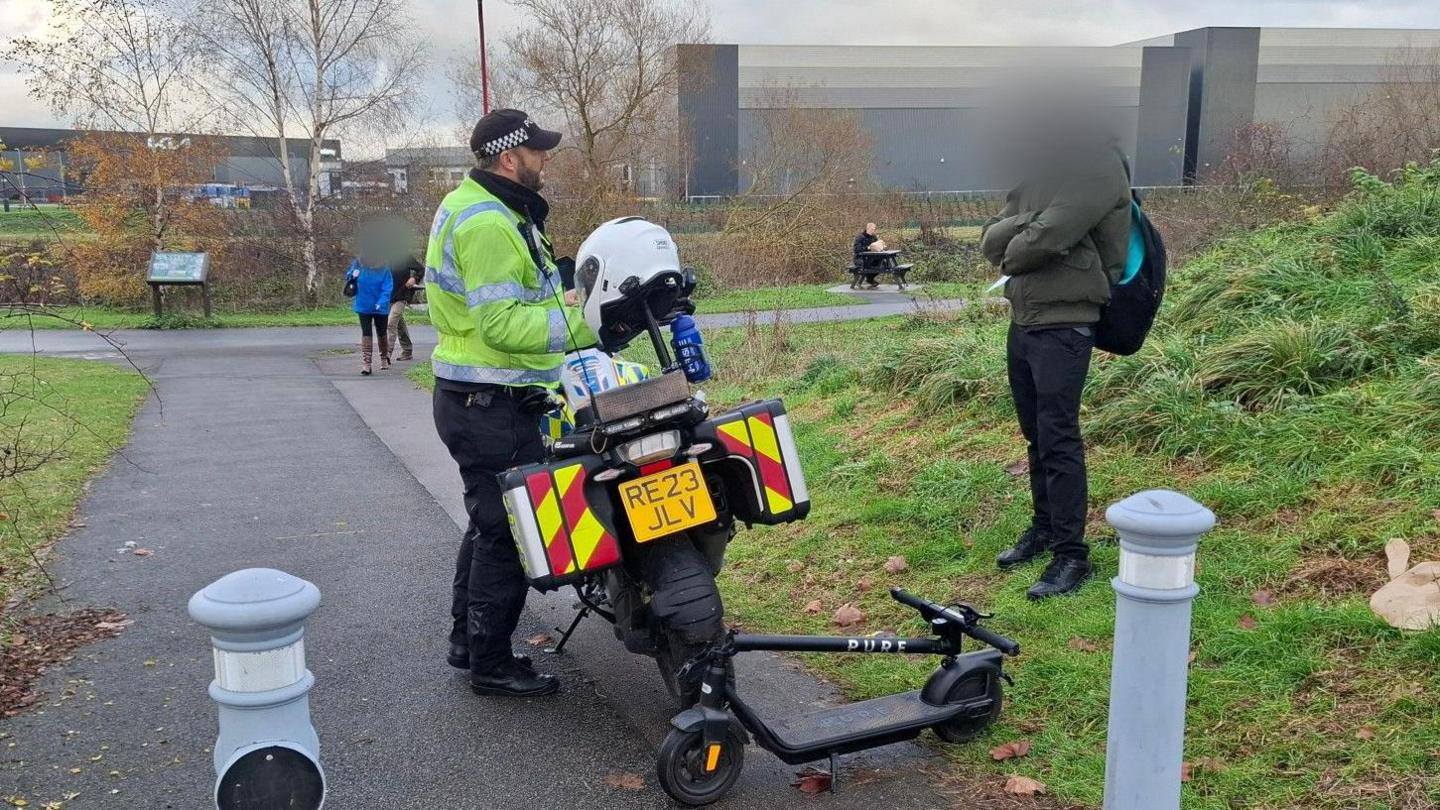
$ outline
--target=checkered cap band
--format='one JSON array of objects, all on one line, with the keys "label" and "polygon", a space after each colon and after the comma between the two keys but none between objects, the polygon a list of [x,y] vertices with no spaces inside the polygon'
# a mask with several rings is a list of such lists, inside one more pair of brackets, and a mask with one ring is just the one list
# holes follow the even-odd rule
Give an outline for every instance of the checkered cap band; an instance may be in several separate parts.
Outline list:
[{"label": "checkered cap band", "polygon": [[506,150],[518,147],[526,142],[531,136],[530,130],[535,127],[533,121],[527,118],[521,127],[505,135],[487,142],[483,144],[479,153],[490,156],[497,155]]}]

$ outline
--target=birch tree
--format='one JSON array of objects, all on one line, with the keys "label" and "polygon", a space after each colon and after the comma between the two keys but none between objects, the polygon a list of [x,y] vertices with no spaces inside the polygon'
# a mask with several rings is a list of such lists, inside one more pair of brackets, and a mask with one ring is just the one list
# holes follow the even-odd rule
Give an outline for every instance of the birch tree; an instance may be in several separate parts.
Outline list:
[{"label": "birch tree", "polygon": [[[307,296],[313,303],[319,290],[316,213],[320,199],[324,141],[357,126],[392,126],[413,107],[413,91],[422,66],[421,49],[403,0],[212,0],[196,5],[194,35],[204,48],[213,97],[229,121],[258,135],[275,138],[285,187],[299,230]],[[307,141],[308,172],[298,178],[292,166],[289,139],[296,136]]]}]

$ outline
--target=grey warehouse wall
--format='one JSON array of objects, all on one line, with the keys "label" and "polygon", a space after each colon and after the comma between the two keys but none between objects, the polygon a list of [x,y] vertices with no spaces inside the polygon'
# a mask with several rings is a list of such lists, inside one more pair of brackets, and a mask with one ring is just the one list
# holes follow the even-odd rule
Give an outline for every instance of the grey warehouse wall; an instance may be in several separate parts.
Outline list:
[{"label": "grey warehouse wall", "polygon": [[1191,56],[1190,49],[1182,47],[1144,47],[1138,117],[1135,133],[1136,147],[1133,166],[1133,184],[1145,186],[1165,186],[1180,185],[1184,179],[1185,149],[1189,109]]},{"label": "grey warehouse wall", "polygon": [[677,49],[678,105],[681,123],[685,133],[681,166],[688,164],[686,192],[691,195],[723,195],[735,193],[738,187],[740,122],[739,118],[738,45],[678,45]]}]

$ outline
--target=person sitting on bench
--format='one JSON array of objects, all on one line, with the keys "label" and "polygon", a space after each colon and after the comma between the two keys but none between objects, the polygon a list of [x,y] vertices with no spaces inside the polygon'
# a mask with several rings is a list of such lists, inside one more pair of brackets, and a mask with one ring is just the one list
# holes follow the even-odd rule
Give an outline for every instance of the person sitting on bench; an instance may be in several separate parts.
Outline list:
[{"label": "person sitting on bench", "polygon": [[[868,257],[861,256],[863,253],[874,251],[882,251],[886,249],[885,242],[876,235],[877,225],[872,222],[866,224],[865,228],[856,238],[854,242],[854,259],[857,270],[861,270],[868,262]],[[866,283],[873,288],[878,286],[877,273],[865,273],[861,275]]]}]

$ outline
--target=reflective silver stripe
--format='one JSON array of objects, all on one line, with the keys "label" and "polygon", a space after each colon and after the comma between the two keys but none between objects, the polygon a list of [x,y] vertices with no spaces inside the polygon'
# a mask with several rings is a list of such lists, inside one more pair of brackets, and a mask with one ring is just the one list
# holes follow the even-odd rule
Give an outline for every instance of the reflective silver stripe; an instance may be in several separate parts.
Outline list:
[{"label": "reflective silver stripe", "polygon": [[505,369],[486,367],[456,365],[432,359],[432,369],[435,377],[460,382],[506,385],[547,384],[558,382],[560,378],[560,367],[548,370]]},{"label": "reflective silver stripe", "polygon": [[472,309],[492,302],[513,299],[523,299],[526,292],[522,285],[517,282],[501,282],[482,286],[465,292],[467,306]]},{"label": "reflective silver stripe", "polygon": [[434,218],[430,232],[430,239],[437,239],[443,231],[446,223],[448,222],[452,212],[442,204],[438,209]]},{"label": "reflective silver stripe", "polygon": [[568,344],[569,329],[565,314],[562,309],[553,309],[548,312],[549,334],[547,348],[548,352],[564,352]]},{"label": "reflective silver stripe", "polygon": [[424,280],[425,284],[435,284],[445,291],[459,295],[464,295],[465,291],[461,280],[456,274],[446,274],[433,267],[427,266],[425,271]]},{"label": "reflective silver stripe", "polygon": [[501,282],[480,287],[465,293],[467,306],[472,309],[501,300],[517,299],[525,302],[534,303],[545,301],[550,297],[550,293],[544,290],[529,289],[516,282]]},{"label": "reflective silver stripe", "polygon": [[[434,272],[434,282],[446,291],[467,296],[467,304],[473,307],[477,305],[469,302],[469,294],[466,290],[454,254],[454,244],[455,232],[470,218],[479,214],[493,211],[500,212],[513,224],[516,220],[514,213],[501,203],[486,201],[469,206],[454,215],[454,225],[450,227],[444,241],[442,252],[442,266]],[[427,267],[427,283],[432,278]]]}]

